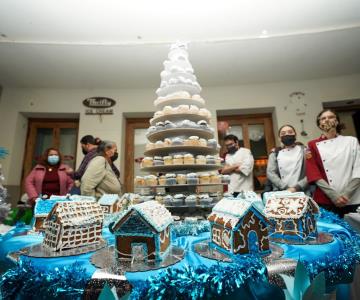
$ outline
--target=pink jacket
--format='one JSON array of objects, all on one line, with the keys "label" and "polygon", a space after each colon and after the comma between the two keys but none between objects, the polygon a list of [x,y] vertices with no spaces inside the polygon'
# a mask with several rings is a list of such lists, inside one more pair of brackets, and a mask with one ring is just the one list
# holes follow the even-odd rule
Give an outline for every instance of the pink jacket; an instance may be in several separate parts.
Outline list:
[{"label": "pink jacket", "polygon": [[[42,191],[42,185],[43,181],[46,171],[46,167],[42,165],[38,164],[33,169],[30,173],[25,180],[25,190],[28,196],[30,201],[32,201],[40,195]],[[73,181],[70,176],[67,175],[66,171],[69,167],[67,165],[61,164],[58,170],[59,179],[60,183],[60,195],[65,195],[69,192],[73,185]]]}]

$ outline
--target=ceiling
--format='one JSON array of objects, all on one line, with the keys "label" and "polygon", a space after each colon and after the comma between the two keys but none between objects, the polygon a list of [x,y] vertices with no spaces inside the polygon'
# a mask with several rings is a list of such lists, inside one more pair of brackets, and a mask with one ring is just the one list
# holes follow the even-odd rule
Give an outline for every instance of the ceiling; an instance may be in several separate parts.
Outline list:
[{"label": "ceiling", "polygon": [[0,0],[0,85],[16,87],[73,88],[157,88],[160,82],[159,74],[163,68],[162,62],[166,59],[169,45],[177,40],[189,42],[190,60],[201,85],[206,86],[243,84],[320,78],[360,73],[360,0],[354,0],[260,0],[238,1],[184,0],[179,1],[163,0],[144,1],[94,0]]}]

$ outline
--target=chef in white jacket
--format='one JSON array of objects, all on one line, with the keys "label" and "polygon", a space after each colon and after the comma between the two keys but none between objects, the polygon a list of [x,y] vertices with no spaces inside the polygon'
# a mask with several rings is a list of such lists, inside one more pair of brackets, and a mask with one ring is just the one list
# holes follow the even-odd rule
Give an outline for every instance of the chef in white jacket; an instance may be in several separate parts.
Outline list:
[{"label": "chef in white jacket", "polygon": [[228,191],[235,197],[242,191],[253,191],[253,172],[254,160],[252,154],[250,150],[239,146],[239,142],[238,138],[234,135],[230,134],[224,138],[225,147],[227,148],[227,153],[225,157],[225,165],[222,170],[222,174],[230,174],[230,183],[228,187]]},{"label": "chef in white jacket", "polygon": [[317,115],[317,125],[322,131],[322,135],[318,138],[313,140],[308,143],[308,150],[306,154],[306,172],[309,183],[315,183],[317,187],[314,194],[314,199],[319,205],[341,216],[350,212],[355,212],[360,203],[360,149],[358,140],[353,136],[341,136],[341,124],[338,116],[333,110],[325,109]]}]

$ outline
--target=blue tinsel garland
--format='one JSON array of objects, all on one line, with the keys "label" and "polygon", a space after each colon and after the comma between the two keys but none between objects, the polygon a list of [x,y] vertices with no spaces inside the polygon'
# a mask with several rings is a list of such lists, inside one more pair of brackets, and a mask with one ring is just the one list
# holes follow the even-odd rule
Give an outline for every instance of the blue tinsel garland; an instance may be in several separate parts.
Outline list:
[{"label": "blue tinsel garland", "polygon": [[3,147],[0,147],[0,159],[3,158],[9,154],[8,150]]},{"label": "blue tinsel garland", "polygon": [[234,259],[234,264],[224,265],[217,264],[210,267],[202,266],[195,268],[188,266],[180,269],[170,268],[156,276],[150,277],[145,283],[141,282],[136,284],[130,299],[201,299],[205,297],[229,295],[249,280],[253,282],[263,283],[267,283],[266,272],[266,268],[260,257],[252,255],[244,255]]},{"label": "blue tinsel garland", "polygon": [[313,278],[324,270],[327,283],[331,285],[343,282],[351,282],[354,269],[356,265],[360,263],[360,235],[355,231],[352,228],[347,222],[327,210],[321,209],[321,215],[320,220],[328,223],[340,225],[347,230],[349,234],[340,234],[336,235],[336,238],[342,241],[343,245],[342,253],[337,257],[331,256],[327,256],[321,259],[319,259],[310,262],[304,261],[303,262],[311,278]]},{"label": "blue tinsel garland", "polygon": [[33,266],[30,260],[21,258],[17,266],[3,274],[0,283],[1,294],[4,299],[81,299],[82,294],[87,282],[86,270],[76,263],[69,266],[65,266],[60,268],[41,270]]}]

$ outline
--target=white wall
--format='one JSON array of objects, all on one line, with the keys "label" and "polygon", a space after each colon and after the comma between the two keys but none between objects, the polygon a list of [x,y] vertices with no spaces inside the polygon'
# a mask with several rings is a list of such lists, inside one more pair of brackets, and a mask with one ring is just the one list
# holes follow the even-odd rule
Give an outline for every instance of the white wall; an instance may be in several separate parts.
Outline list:
[{"label": "white wall", "polygon": [[[70,89],[66,90],[50,89],[21,89],[4,87],[0,103],[0,145],[10,150],[10,155],[2,162],[7,185],[19,185],[21,176],[27,128],[27,121],[23,114],[40,113],[44,117],[54,117],[60,114],[67,114],[80,113],[79,128],[79,138],[86,134],[90,134],[115,141],[121,149],[121,158],[117,163],[121,165],[122,173],[124,175],[124,119],[123,114],[138,112],[154,112],[153,101],[155,97],[154,89],[123,90],[97,89]],[[213,114],[213,124],[215,124],[217,110],[251,110],[258,111],[264,108],[274,107],[274,129],[285,123],[293,124],[300,133],[300,117],[295,115],[296,104],[290,105],[287,110],[283,108],[289,104],[290,99],[289,95],[295,91],[301,91],[305,93],[304,101],[307,105],[306,114],[302,117],[305,121],[305,128],[309,135],[307,138],[299,138],[303,143],[319,135],[319,130],[314,126],[316,114],[322,109],[322,102],[360,98],[360,74],[350,76],[295,82],[284,82],[255,85],[210,87],[204,87],[202,94],[207,103],[207,107]],[[117,100],[113,116],[104,116],[101,123],[98,116],[89,116],[84,114],[85,108],[82,104],[82,100],[92,96],[105,96]],[[77,164],[81,161],[82,155],[78,150]]]}]

